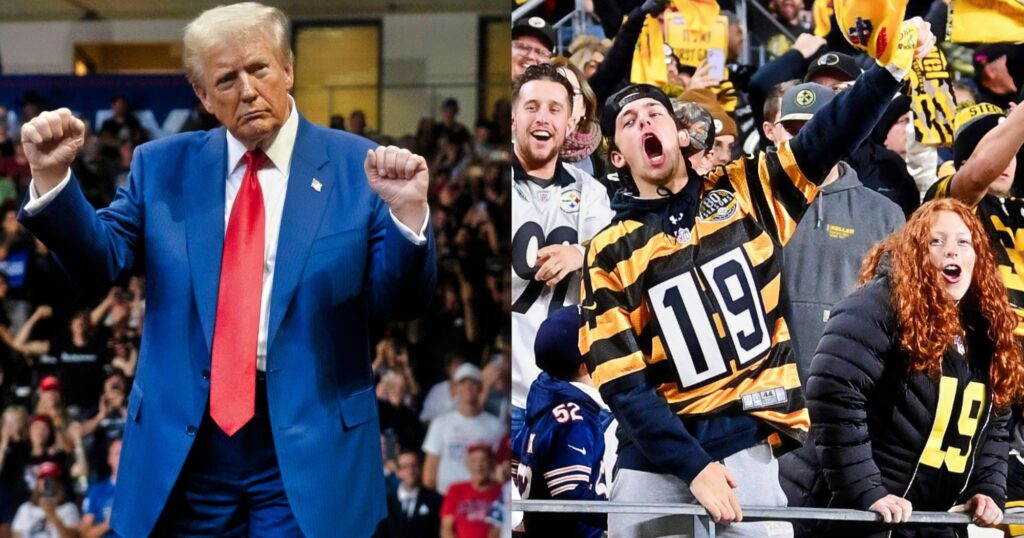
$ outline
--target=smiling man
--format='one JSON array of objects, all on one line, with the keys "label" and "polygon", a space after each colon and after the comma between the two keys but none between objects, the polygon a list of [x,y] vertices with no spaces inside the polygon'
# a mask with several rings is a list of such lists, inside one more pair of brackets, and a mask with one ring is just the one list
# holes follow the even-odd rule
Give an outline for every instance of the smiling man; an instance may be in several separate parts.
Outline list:
[{"label": "smiling man", "polygon": [[612,216],[606,189],[595,179],[581,170],[560,160],[559,151],[571,127],[572,86],[556,68],[548,63],[528,67],[513,87],[513,108],[512,125],[515,143],[513,150],[513,221],[512,268],[513,290],[512,435],[523,425],[527,396],[531,384],[540,374],[533,352],[537,330],[551,312],[568,305],[579,303],[580,273],[583,263],[583,244],[609,223]]},{"label": "smiling man", "polygon": [[[628,185],[612,199],[616,219],[589,244],[584,274],[583,309],[585,324],[580,333],[580,350],[594,362],[593,380],[619,422],[617,471],[610,500],[626,502],[701,503],[717,522],[732,523],[719,530],[723,536],[784,536],[793,532],[787,522],[740,523],[743,504],[784,506],[788,502],[779,484],[777,454],[801,445],[810,425],[785,322],[778,306],[782,298],[779,247],[786,244],[830,169],[869,134],[899,86],[903,73],[891,66],[871,69],[851,88],[820,108],[792,140],[779,143],[778,149],[735,160],[702,176],[691,169],[680,148],[689,144],[687,130],[678,131],[667,96],[650,85],[631,85],[608,98],[602,114],[602,131],[608,136],[610,159]],[[693,535],[693,518],[609,514],[607,531],[614,536]],[[923,55],[932,41],[930,31],[921,23],[918,55]],[[817,96],[811,91],[795,99],[800,106],[812,107]]]},{"label": "smiling man", "polygon": [[188,78],[207,111],[216,116],[224,128],[178,135],[140,146],[133,155],[130,181],[108,207],[94,212],[69,168],[84,140],[84,125],[66,109],[45,112],[22,128],[22,137],[34,180],[19,219],[58,256],[63,267],[80,283],[104,285],[133,272],[145,271],[147,308],[136,380],[130,395],[111,523],[120,536],[312,536],[369,536],[385,513],[379,429],[367,334],[370,315],[413,317],[430,301],[435,277],[434,247],[428,219],[426,162],[405,150],[379,147],[355,135],[312,125],[300,115],[290,94],[294,78],[288,21],[280,10],[251,2],[218,7],[204,12],[185,28],[183,56]]}]

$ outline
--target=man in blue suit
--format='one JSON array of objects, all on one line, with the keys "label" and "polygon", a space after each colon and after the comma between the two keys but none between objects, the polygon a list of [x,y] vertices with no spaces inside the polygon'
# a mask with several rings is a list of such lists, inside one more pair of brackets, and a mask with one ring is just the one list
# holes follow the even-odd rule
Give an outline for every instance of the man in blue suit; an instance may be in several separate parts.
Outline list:
[{"label": "man in blue suit", "polygon": [[174,136],[138,147],[133,157],[130,182],[107,208],[93,211],[68,167],[83,144],[84,125],[65,109],[47,112],[24,126],[22,136],[33,175],[31,193],[18,218],[56,254],[64,268],[81,283],[108,283],[132,271],[145,270],[147,311],[136,382],[131,393],[112,518],[112,528],[122,536],[167,535],[208,536],[369,536],[385,512],[379,432],[367,333],[368,316],[413,317],[431,297],[435,276],[433,237],[428,225],[427,168],[423,158],[394,147],[382,148],[354,135],[313,126],[300,116],[289,93],[294,79],[287,20],[279,10],[249,2],[205,11],[185,29],[185,69],[200,101],[226,128]]}]

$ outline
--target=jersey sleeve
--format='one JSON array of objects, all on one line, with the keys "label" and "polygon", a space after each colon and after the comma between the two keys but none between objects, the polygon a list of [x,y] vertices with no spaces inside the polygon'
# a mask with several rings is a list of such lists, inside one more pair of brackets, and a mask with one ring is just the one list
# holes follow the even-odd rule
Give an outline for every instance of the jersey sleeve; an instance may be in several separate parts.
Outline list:
[{"label": "jersey sleeve", "polygon": [[876,66],[861,75],[853,86],[843,91],[825,105],[804,125],[793,139],[778,144],[778,149],[764,152],[755,159],[746,159],[746,166],[758,168],[739,175],[729,173],[733,182],[747,180],[751,204],[755,207],[760,221],[779,244],[785,245],[795,232],[798,222],[818,191],[818,187],[838,161],[853,152],[867,137],[883,114],[900,84],[886,69]]},{"label": "jersey sleeve", "polygon": [[927,191],[924,197],[924,201],[928,201],[950,197],[953,174],[949,174],[941,178],[932,185]]},{"label": "jersey sleeve", "polygon": [[543,478],[552,498],[576,500],[607,500],[606,493],[593,488],[591,479],[595,472],[600,472],[601,460],[603,456],[603,440],[595,439],[592,428],[581,422],[569,422],[555,425],[552,438],[548,445],[543,472]]},{"label": "jersey sleeve", "polygon": [[798,222],[819,192],[817,185],[804,175],[793,156],[788,142],[782,142],[778,148],[763,152],[754,158],[746,158],[730,163],[725,172],[740,199],[753,209],[756,218],[768,234],[779,244],[785,245],[795,232]]}]

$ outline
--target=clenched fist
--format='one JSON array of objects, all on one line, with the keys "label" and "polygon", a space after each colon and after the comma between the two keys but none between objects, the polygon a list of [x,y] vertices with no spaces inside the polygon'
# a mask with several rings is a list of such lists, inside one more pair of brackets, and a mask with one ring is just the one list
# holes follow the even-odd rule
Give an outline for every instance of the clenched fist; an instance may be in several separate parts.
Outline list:
[{"label": "clenched fist", "polygon": [[39,194],[44,194],[58,185],[68,173],[71,164],[84,143],[85,127],[82,121],[74,117],[67,108],[61,108],[55,111],[46,111],[22,126],[21,137],[25,154],[30,166],[32,176]]},{"label": "clenched fist", "polygon": [[428,167],[424,158],[407,150],[393,146],[381,147],[368,151],[364,165],[369,185],[391,209],[397,219],[410,229],[417,232],[421,229],[426,218],[428,209],[427,194],[429,179]]}]

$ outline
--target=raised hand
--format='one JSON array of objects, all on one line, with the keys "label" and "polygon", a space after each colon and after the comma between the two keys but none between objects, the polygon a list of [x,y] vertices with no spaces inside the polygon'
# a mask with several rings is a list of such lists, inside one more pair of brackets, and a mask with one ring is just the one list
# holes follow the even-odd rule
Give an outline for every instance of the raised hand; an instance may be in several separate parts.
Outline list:
[{"label": "raised hand", "polygon": [[666,9],[668,4],[667,0],[646,0],[641,6],[641,11],[646,14],[655,17],[659,16]]},{"label": "raised hand", "polygon": [[400,222],[416,233],[420,230],[426,218],[428,209],[427,192],[429,181],[428,167],[424,158],[407,150],[393,146],[381,147],[368,151],[364,164],[364,168],[369,185],[388,206]]},{"label": "raised hand", "polygon": [[809,58],[815,54],[821,47],[826,46],[826,39],[809,33],[801,33],[796,39],[792,47],[792,48],[796,50],[805,58]]},{"label": "raised hand", "polygon": [[914,59],[922,59],[930,52],[936,42],[936,38],[931,29],[931,24],[920,17],[913,17],[904,23],[917,26],[918,32],[918,39],[915,48]]},{"label": "raised hand", "polygon": [[85,127],[82,121],[74,117],[67,108],[61,108],[54,111],[46,111],[22,126],[21,137],[25,154],[30,166],[32,176],[39,194],[44,194],[59,184],[68,173],[71,164],[84,143]]},{"label": "raised hand", "polygon": [[688,90],[694,90],[708,88],[721,84],[721,80],[711,75],[711,65],[705,57],[698,66],[693,74],[687,87]]},{"label": "raised hand", "polygon": [[48,305],[39,305],[36,309],[32,315],[38,319],[45,319],[51,317],[53,313],[52,307]]}]

